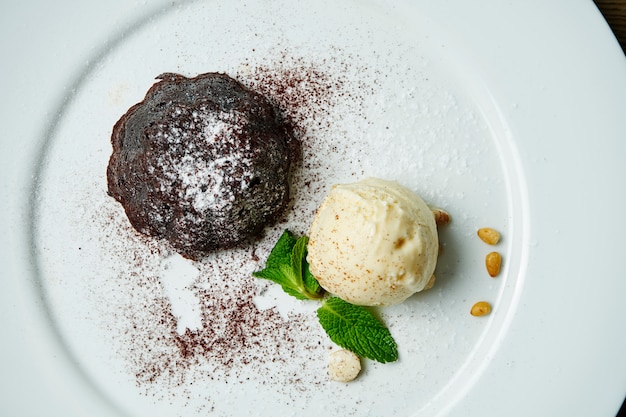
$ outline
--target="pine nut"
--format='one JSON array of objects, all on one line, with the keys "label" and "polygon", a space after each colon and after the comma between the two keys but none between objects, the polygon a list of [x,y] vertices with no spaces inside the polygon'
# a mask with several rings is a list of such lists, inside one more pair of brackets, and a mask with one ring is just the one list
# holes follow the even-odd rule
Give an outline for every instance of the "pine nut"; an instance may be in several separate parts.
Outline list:
[{"label": "pine nut", "polygon": [[501,263],[502,259],[501,255],[497,252],[491,252],[486,255],[485,262],[488,273],[491,277],[495,277],[499,274],[501,267]]},{"label": "pine nut", "polygon": [[435,218],[436,225],[439,226],[448,225],[446,224],[450,223],[451,219],[450,215],[445,210],[438,208],[432,208],[432,211]]},{"label": "pine nut", "polygon": [[477,233],[480,239],[484,242],[490,245],[494,245],[497,244],[500,239],[500,235],[499,232],[492,228],[480,228]]},{"label": "pine nut", "polygon": [[472,306],[470,313],[474,316],[482,316],[490,314],[491,310],[491,306],[488,302],[484,301],[479,301]]}]

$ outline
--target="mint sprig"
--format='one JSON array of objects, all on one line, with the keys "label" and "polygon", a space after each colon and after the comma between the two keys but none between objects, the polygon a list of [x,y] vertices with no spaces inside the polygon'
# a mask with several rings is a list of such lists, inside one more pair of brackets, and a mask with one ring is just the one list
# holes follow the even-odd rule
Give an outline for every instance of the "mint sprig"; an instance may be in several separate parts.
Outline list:
[{"label": "mint sprig", "polygon": [[270,280],[280,285],[285,292],[301,300],[314,299],[319,299],[323,297],[324,291],[314,277],[310,273],[306,259],[308,237],[304,236],[297,239],[290,232],[286,230],[281,236],[268,257],[265,268],[261,271],[253,272],[253,276]]},{"label": "mint sprig", "polygon": [[334,343],[359,355],[383,363],[396,361],[398,357],[397,345],[389,330],[373,316],[371,312],[364,307],[351,304],[338,297],[331,297],[316,311],[320,322],[330,338]]},{"label": "mint sprig", "polygon": [[[317,315],[320,323],[332,341],[338,345],[353,352],[357,355],[375,360],[382,363],[391,362],[398,359],[397,345],[388,329],[379,321],[364,307],[351,304],[334,296],[327,299],[317,311]],[[304,236],[297,238],[289,231],[285,230],[268,256],[265,267],[262,271],[253,272],[253,276],[270,280],[280,285],[285,292],[301,300],[324,298],[324,290],[309,269],[309,265],[306,260],[308,237]]]}]

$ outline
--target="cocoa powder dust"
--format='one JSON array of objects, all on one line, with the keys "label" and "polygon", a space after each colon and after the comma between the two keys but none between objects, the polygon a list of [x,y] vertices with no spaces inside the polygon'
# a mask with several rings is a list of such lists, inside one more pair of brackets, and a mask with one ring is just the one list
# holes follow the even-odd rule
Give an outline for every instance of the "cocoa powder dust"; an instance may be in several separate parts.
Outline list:
[{"label": "cocoa powder dust", "polygon": [[[333,182],[353,180],[363,174],[359,157],[358,136],[339,128],[342,117],[360,117],[361,104],[370,91],[368,86],[351,84],[348,72],[361,70],[349,66],[350,58],[337,51],[337,57],[310,62],[283,51],[264,62],[244,62],[232,76],[248,87],[265,95],[290,123],[302,145],[302,158],[293,173],[291,207],[277,225],[267,228],[264,236],[239,248],[216,252],[199,261],[189,261],[197,273],[184,289],[194,301],[193,307],[199,318],[199,325],[180,328],[180,316],[172,308],[176,300],[165,289],[162,277],[164,261],[174,253],[167,243],[154,240],[134,232],[120,206],[110,199],[99,214],[111,254],[125,260],[126,265],[118,271],[119,293],[115,298],[118,305],[102,306],[110,330],[118,329],[115,344],[139,390],[146,395],[160,398],[194,392],[189,387],[205,383],[240,384],[252,382],[259,386],[271,386],[273,390],[303,390],[305,386],[326,383],[326,356],[333,345],[319,325],[313,309],[306,310],[280,311],[279,306],[259,307],[257,299],[267,293],[274,284],[250,276],[253,271],[261,269],[278,236],[287,228],[298,234],[306,233],[315,210]],[[206,408],[217,400],[207,393]]]}]

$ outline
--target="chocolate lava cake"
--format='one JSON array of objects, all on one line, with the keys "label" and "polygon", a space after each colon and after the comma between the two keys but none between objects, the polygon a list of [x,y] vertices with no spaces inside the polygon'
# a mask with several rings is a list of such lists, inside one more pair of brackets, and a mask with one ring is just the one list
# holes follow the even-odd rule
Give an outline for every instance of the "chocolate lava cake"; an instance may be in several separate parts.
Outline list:
[{"label": "chocolate lava cake", "polygon": [[259,234],[265,226],[277,220],[287,207],[289,200],[289,171],[299,152],[299,145],[291,130],[265,97],[246,88],[226,74],[209,73],[190,78],[175,74],[167,73],[156,78],[160,80],[150,88],[143,101],[131,107],[114,126],[111,139],[113,150],[107,170],[108,193],[122,204],[130,222],[137,231],[153,237],[166,239],[183,256],[196,260],[216,249],[233,247]]}]

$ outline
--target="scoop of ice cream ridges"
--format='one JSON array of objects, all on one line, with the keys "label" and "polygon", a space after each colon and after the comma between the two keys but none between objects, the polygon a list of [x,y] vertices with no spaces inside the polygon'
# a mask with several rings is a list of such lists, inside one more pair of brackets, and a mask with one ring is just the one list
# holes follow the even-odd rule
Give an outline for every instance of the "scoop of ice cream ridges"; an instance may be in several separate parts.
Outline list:
[{"label": "scoop of ice cream ridges", "polygon": [[335,185],[318,209],[310,229],[307,259],[312,273],[324,289],[353,304],[371,306],[400,304],[414,293],[431,287],[439,249],[437,228],[432,211],[418,195],[396,182],[373,178],[368,178],[355,183]]}]

